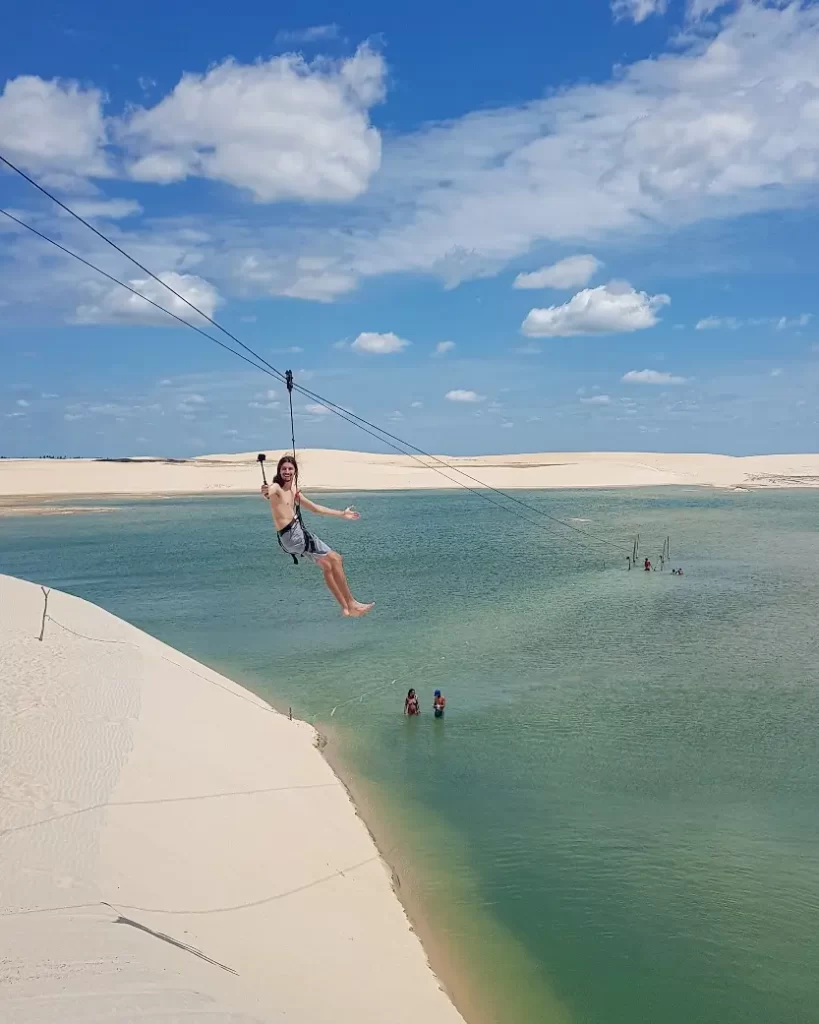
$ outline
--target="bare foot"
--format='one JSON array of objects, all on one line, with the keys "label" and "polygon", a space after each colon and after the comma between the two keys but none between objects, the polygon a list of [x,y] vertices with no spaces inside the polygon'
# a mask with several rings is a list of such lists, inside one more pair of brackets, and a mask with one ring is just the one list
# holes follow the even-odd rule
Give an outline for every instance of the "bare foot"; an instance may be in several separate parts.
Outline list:
[{"label": "bare foot", "polygon": [[371,611],[374,606],[374,602],[363,604],[365,603],[355,602],[354,603],[349,613],[355,617],[359,617],[364,615]]}]

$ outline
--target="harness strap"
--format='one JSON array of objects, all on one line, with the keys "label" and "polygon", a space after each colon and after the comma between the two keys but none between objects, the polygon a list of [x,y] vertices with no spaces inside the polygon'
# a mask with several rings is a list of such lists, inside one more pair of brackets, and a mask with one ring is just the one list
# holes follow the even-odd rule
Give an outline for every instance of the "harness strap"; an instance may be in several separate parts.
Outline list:
[{"label": "harness strap", "polygon": [[[303,554],[315,552],[315,543],[314,539],[305,526],[303,521],[297,491],[297,496],[294,506],[295,517],[286,527],[277,532],[277,540],[282,550],[285,550],[281,540],[282,535],[290,530],[297,521],[302,530],[305,540],[305,548]],[[286,552],[290,555],[295,565],[299,564],[298,556],[290,552]]]}]

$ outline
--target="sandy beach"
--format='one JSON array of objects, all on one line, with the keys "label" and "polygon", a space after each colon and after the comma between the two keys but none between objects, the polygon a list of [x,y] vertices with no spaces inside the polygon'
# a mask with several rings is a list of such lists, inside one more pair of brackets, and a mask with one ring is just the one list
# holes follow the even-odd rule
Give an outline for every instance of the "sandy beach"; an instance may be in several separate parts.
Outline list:
[{"label": "sandy beach", "polygon": [[[429,459],[324,449],[310,449],[299,452],[301,485],[307,490],[401,490],[491,486],[505,490],[551,488],[622,488],[682,485],[737,489],[819,487],[819,454],[738,457],[708,454],[609,453],[547,453],[465,457],[438,456],[440,463]],[[261,481],[256,452],[202,456],[186,460],[142,457],[117,461],[44,459],[0,460],[0,515],[46,512],[58,514],[72,511],[59,503],[59,498],[257,492]],[[268,476],[273,474],[278,450],[268,454]],[[473,481],[452,470],[456,468],[475,477]]]},{"label": "sandy beach", "polygon": [[434,975],[392,887],[390,872],[339,780],[318,751],[314,728],[279,714],[250,692],[92,604],[54,590],[46,596],[38,585],[0,575],[0,954],[0,1018],[20,1024],[67,1024],[71,1022],[205,1020],[228,1024],[290,1020],[322,1024],[464,1024]]}]

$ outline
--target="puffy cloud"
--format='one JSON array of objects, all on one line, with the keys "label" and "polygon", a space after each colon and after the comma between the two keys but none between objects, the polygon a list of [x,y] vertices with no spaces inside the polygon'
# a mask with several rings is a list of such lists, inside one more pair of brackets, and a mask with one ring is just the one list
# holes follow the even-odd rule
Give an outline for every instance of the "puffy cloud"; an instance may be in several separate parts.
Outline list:
[{"label": "puffy cloud", "polygon": [[293,53],[248,66],[229,59],[203,74],[185,74],[172,92],[151,109],[137,108],[120,123],[119,136],[131,155],[128,172],[136,180],[169,183],[195,176],[220,181],[249,190],[258,202],[270,202],[288,199],[347,200],[362,194],[381,161],[380,133],[369,123],[368,109],[383,98],[385,66],[382,56],[364,44],[350,59],[332,63],[325,60],[309,64]]},{"label": "puffy cloud", "polygon": [[592,255],[586,254],[569,257],[534,272],[518,274],[513,283],[513,289],[530,289],[550,288],[559,289],[585,286],[603,264]]},{"label": "puffy cloud", "polygon": [[567,337],[581,335],[631,332],[652,327],[658,322],[657,310],[671,301],[667,295],[650,296],[646,293],[636,291],[625,282],[612,282],[606,285],[580,291],[563,305],[531,310],[522,324],[522,333],[534,337]]},{"label": "puffy cloud", "polygon": [[[94,288],[96,294],[94,300],[77,308],[73,322],[84,324],[140,324],[150,326],[173,326],[173,320],[141,298],[136,296],[116,285]],[[210,283],[194,275],[170,272],[158,275],[164,282],[208,316],[212,317],[221,300],[217,291]],[[192,323],[198,324],[206,322],[180,298],[170,293],[156,281],[150,278],[129,280],[130,286],[163,308]]]},{"label": "puffy cloud", "polygon": [[29,407],[30,403],[27,400],[23,399],[18,399],[16,403],[19,407],[25,408]]},{"label": "puffy cloud", "polygon": [[305,407],[305,411],[309,414],[319,416],[328,415],[331,411],[329,408],[322,404],[307,404]]},{"label": "puffy cloud", "polygon": [[400,352],[411,343],[390,332],[386,333],[363,332],[359,334],[350,346],[354,351],[375,354],[390,354]]},{"label": "puffy cloud", "polygon": [[613,16],[616,21],[623,20],[629,20],[637,24],[641,23],[653,14],[665,14],[667,7],[667,0],[612,0],[611,7]]},{"label": "puffy cloud", "polygon": [[485,400],[485,396],[480,395],[473,390],[455,389],[446,393],[445,398],[450,401],[461,403],[478,403]]},{"label": "puffy cloud", "polygon": [[11,160],[38,174],[58,172],[70,179],[76,176],[107,176],[111,173],[105,153],[106,127],[102,111],[102,93],[94,88],[85,89],[74,81],[44,80],[36,76],[24,75],[7,81],[0,97],[0,141],[4,154]]},{"label": "puffy cloud", "polygon": [[686,382],[686,378],[666,372],[649,369],[642,370],[632,370],[625,373],[622,378],[622,382],[647,384],[656,385],[672,385],[681,384]]},{"label": "puffy cloud", "polygon": [[75,199],[70,204],[72,210],[80,216],[89,219],[100,218],[98,219],[118,220],[134,216],[143,212],[143,208],[137,201],[125,199],[93,199]]},{"label": "puffy cloud", "polygon": [[438,343],[435,348],[434,355],[439,356],[445,355],[447,353],[454,350],[456,346],[455,342],[451,341],[444,341]]}]

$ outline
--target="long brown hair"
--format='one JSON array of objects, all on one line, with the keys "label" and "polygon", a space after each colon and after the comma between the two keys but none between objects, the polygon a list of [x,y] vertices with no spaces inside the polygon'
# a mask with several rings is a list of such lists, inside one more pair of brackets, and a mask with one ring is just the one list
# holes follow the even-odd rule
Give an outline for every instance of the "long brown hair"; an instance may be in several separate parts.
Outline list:
[{"label": "long brown hair", "polygon": [[288,454],[281,457],[278,461],[273,482],[281,486],[284,482],[280,473],[282,466],[286,463],[292,464],[294,468],[294,484],[297,491],[298,489],[298,476],[299,472],[297,462],[294,456]]}]

